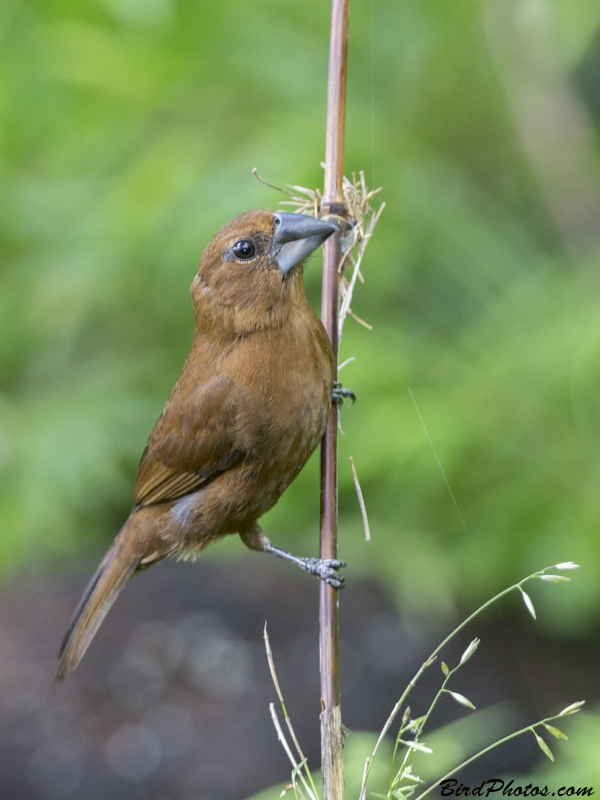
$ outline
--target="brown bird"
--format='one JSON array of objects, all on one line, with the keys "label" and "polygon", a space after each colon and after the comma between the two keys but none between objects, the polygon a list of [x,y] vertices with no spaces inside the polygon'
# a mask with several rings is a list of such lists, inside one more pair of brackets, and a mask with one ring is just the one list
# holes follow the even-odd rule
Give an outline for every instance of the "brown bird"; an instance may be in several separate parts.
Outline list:
[{"label": "brown bird", "polygon": [[62,644],[57,679],[62,680],[77,667],[101,623],[130,576],[170,555],[196,556],[211,542],[235,532],[249,548],[281,556],[339,589],[344,580],[336,570],[345,564],[339,561],[297,557],[272,545],[256,522],[272,506],[298,474],[323,436],[331,407],[334,381],[331,344],[319,319],[306,300],[302,274],[303,261],[337,229],[333,224],[304,215],[256,210],[238,216],[220,230],[206,248],[191,287],[196,326],[191,349],[180,376],[143,452],[135,484],[133,509],[81,598]]}]

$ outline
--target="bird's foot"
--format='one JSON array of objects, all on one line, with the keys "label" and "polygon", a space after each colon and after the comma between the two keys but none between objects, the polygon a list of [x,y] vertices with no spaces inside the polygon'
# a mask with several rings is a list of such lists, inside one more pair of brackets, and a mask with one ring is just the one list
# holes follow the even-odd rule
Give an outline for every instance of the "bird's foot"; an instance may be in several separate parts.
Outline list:
[{"label": "bird's foot", "polygon": [[[342,588],[344,584],[344,577],[337,572],[338,569],[347,566],[345,562],[335,559],[320,559],[312,557],[303,557],[297,556],[279,548],[271,543],[267,538],[263,536],[260,543],[260,548],[265,552],[271,553],[289,562],[294,564],[306,572],[317,577],[337,589]],[[243,539],[248,546],[252,547],[252,543],[246,535]]]},{"label": "bird's foot", "polygon": [[340,560],[334,559],[300,558],[298,564],[303,569],[308,573],[317,577],[337,589],[343,588],[345,580],[343,575],[339,574],[338,569],[346,567],[346,563]]},{"label": "bird's foot", "polygon": [[341,405],[346,398],[350,400],[350,405],[353,405],[356,401],[356,397],[354,393],[350,390],[343,387],[340,382],[335,381],[333,387],[333,402],[337,405]]}]

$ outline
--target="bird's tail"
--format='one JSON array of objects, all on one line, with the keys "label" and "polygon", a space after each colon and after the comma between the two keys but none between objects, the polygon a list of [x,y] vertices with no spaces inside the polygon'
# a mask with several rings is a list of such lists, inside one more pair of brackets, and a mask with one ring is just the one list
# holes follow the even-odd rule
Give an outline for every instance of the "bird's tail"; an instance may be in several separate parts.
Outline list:
[{"label": "bird's tail", "polygon": [[56,679],[61,682],[77,667],[101,624],[126,582],[137,569],[144,554],[136,541],[137,537],[131,535],[127,522],[102,561],[85,591],[73,616],[59,652],[60,663]]}]

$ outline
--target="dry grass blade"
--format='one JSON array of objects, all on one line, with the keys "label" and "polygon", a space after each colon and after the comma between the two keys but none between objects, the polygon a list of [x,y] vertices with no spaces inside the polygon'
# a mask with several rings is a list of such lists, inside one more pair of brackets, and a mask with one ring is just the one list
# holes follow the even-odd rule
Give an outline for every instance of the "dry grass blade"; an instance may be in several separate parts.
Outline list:
[{"label": "dry grass blade", "polygon": [[277,733],[278,738],[284,749],[294,769],[298,768],[298,763],[296,761],[282,729],[278,718],[274,703],[269,703],[269,709],[273,723]]},{"label": "dry grass blade", "polygon": [[373,326],[368,323],[364,320],[356,315],[352,310],[349,310],[348,313],[356,322],[370,331],[373,330]]},{"label": "dry grass blade", "polygon": [[252,173],[258,181],[271,188],[277,191],[288,195],[293,197],[292,193],[285,189],[270,183],[263,178],[259,175],[256,167],[252,169]]},{"label": "dry grass blade", "polygon": [[349,456],[349,459],[352,471],[355,488],[356,491],[360,509],[365,533],[365,537],[367,541],[371,541],[370,529],[365,505],[362,491],[352,456]]},{"label": "dry grass blade", "polygon": [[269,708],[273,723],[277,733],[278,738],[284,749],[293,767],[292,776],[292,785],[295,792],[299,795],[302,800],[306,800],[306,796],[297,782],[297,778],[299,777],[303,787],[310,800],[319,800],[314,784],[310,787],[305,777],[302,773],[302,769],[307,767],[305,761],[297,763],[294,757],[288,742],[282,729],[278,718],[274,703],[270,703]]},{"label": "dry grass blade", "polygon": [[301,761],[307,761],[305,757],[298,741],[289,716],[281,690],[276,672],[266,624],[265,623],[264,634],[264,638],[266,651],[270,670],[272,678],[282,709],[288,730]]},{"label": "dry grass blade", "polygon": [[302,783],[311,800],[318,800],[317,791],[305,757],[299,743],[292,725],[285,703],[275,668],[274,661],[266,624],[264,630],[264,639],[267,658],[271,675],[282,710],[289,734],[300,760],[296,761],[288,742],[282,729],[273,702],[269,706],[271,716],[279,738],[293,767],[292,779],[294,788],[304,797],[300,788],[296,783],[296,776],[299,776]]},{"label": "dry grass blade", "polygon": [[347,201],[349,205],[351,216],[356,222],[352,230],[352,239],[345,250],[342,262],[342,269],[352,266],[350,281],[342,275],[340,283],[340,288],[342,299],[339,312],[339,336],[341,340],[345,320],[349,313],[358,322],[368,328],[371,327],[354,314],[350,308],[357,279],[364,281],[360,270],[364,254],[382,212],[385,207],[383,202],[376,211],[371,207],[370,200],[376,192],[368,191],[365,186],[363,193],[359,194],[355,186],[364,186],[364,176],[361,171],[361,184],[351,184],[352,191],[348,191]]},{"label": "dry grass blade", "polygon": [[271,675],[278,697],[283,709],[285,717],[287,715],[287,711],[286,711],[283,697],[276,672],[269,638],[267,630],[267,624],[265,623],[263,635],[264,639],[266,652]]}]

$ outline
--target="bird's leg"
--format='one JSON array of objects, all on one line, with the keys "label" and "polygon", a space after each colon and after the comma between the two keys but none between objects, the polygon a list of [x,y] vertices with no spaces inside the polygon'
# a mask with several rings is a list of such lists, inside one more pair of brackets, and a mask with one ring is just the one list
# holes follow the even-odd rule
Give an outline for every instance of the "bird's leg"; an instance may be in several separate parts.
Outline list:
[{"label": "bird's leg", "polygon": [[267,540],[264,548],[264,552],[271,553],[294,564],[303,570],[310,574],[318,577],[335,588],[339,589],[344,586],[344,577],[337,572],[338,569],[346,566],[344,561],[333,559],[322,559],[310,557],[302,557],[296,556],[282,549],[277,547]]},{"label": "bird's leg", "polygon": [[356,400],[356,397],[352,391],[343,387],[338,381],[335,381],[333,385],[333,402],[337,405],[341,405],[346,397],[351,400],[350,405],[354,404]]},{"label": "bird's leg", "polygon": [[273,554],[297,566],[308,573],[317,577],[338,589],[343,587],[345,578],[336,571],[340,568],[346,566],[345,562],[335,559],[322,559],[296,556],[272,544],[256,524],[253,528],[240,532],[240,536],[245,545],[251,549],[262,552]]}]

